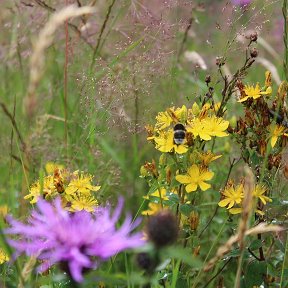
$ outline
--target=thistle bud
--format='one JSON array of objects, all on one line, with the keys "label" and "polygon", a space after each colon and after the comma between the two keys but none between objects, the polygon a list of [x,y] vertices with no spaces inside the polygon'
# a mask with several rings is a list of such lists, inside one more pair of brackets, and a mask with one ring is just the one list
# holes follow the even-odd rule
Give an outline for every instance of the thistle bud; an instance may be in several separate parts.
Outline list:
[{"label": "thistle bud", "polygon": [[167,245],[171,244],[177,240],[178,233],[179,227],[178,228],[177,218],[168,210],[163,210],[156,214],[156,215],[149,218],[146,229],[148,237],[149,240],[153,242],[156,247],[160,248]]}]

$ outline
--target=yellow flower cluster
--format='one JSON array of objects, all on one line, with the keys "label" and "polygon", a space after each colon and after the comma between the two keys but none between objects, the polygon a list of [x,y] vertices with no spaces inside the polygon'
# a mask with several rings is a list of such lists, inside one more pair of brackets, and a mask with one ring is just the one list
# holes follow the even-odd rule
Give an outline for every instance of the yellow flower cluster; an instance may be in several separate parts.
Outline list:
[{"label": "yellow flower cluster", "polygon": [[142,215],[146,215],[145,216],[149,215],[153,215],[155,214],[164,208],[168,207],[167,202],[169,200],[169,196],[172,194],[177,194],[177,192],[175,189],[171,189],[173,190],[169,192],[166,188],[162,187],[149,195],[145,196],[144,195],[144,199],[149,200],[148,209],[144,211],[142,211]]},{"label": "yellow flower cluster", "polygon": [[238,102],[243,102],[249,99],[251,99],[255,100],[259,98],[263,95],[269,95],[272,93],[272,89],[271,84],[272,86],[271,77],[271,72],[267,71],[266,70],[265,77],[265,86],[262,88],[261,89],[258,82],[255,87],[250,85],[245,85],[244,88],[240,89],[241,97]]},{"label": "yellow flower cluster", "polygon": [[[181,108],[170,107],[164,112],[159,112],[156,118],[156,124],[152,129],[149,125],[149,136],[147,139],[154,142],[156,149],[164,153],[171,152],[179,154],[183,154],[187,152],[189,147],[193,145],[193,141],[197,139],[208,141],[212,139],[212,137],[224,137],[229,135],[225,132],[229,125],[229,122],[215,115],[219,106],[218,104],[213,106],[207,103],[200,109],[196,101],[189,110],[184,104]],[[174,126],[179,123],[185,126],[186,137],[180,145],[174,142]]]},{"label": "yellow flower cluster", "polygon": [[[221,207],[226,207],[231,214],[238,214],[242,212],[242,208],[241,205],[244,198],[244,185],[243,180],[240,184],[236,185],[234,183],[231,179],[222,192],[222,200],[219,201],[218,205]],[[252,194],[253,192],[253,198],[257,200],[259,199],[261,201],[262,205],[266,205],[268,201],[269,202],[272,202],[272,199],[265,195],[266,191],[267,193],[267,188],[263,185],[257,184],[254,188]],[[256,209],[256,213],[263,215],[263,211]]]},{"label": "yellow flower cluster", "polygon": [[0,265],[10,260],[9,257],[5,251],[1,248],[0,249]]},{"label": "yellow flower cluster", "polygon": [[49,200],[61,196],[63,206],[68,210],[73,212],[78,211],[85,210],[91,213],[98,204],[98,203],[92,192],[98,191],[101,187],[92,185],[93,176],[79,171],[78,170],[71,173],[62,166],[52,163],[47,163],[45,168],[47,175],[33,183],[29,191],[30,193],[23,198],[26,199],[31,199],[30,204],[36,203],[40,197]]}]

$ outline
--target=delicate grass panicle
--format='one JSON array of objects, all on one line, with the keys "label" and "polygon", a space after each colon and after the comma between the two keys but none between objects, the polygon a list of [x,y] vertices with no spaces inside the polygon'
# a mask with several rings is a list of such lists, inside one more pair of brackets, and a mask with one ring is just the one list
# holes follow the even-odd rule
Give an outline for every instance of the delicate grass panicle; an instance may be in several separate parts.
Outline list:
[{"label": "delicate grass panicle", "polygon": [[63,25],[66,20],[75,17],[79,17],[88,14],[95,13],[95,8],[88,6],[76,7],[78,6],[68,6],[59,11],[54,13],[44,27],[40,32],[38,38],[34,44],[33,52],[30,59],[30,76],[27,95],[25,99],[25,103],[26,113],[31,117],[34,113],[36,108],[37,108],[36,103],[37,105],[36,89],[44,71],[45,54],[45,49],[49,47],[53,42],[54,37],[55,33],[60,26]]},{"label": "delicate grass panicle", "polygon": [[[288,85],[285,70],[287,63],[287,1],[283,0],[282,12],[278,1],[195,1],[177,0],[161,1],[157,0],[61,1],[52,0],[16,1],[4,0],[0,13],[0,58],[3,64],[0,68],[1,119],[0,159],[0,286],[7,287],[119,287],[219,288],[288,287],[287,201]],[[125,198],[125,211],[131,211],[132,216],[121,216]]]}]

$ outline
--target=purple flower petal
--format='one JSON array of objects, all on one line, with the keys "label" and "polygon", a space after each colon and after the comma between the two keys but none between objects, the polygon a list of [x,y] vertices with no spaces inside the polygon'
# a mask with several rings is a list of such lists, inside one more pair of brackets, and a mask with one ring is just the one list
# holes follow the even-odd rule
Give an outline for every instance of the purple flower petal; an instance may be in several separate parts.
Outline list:
[{"label": "purple flower petal", "polygon": [[[37,271],[44,271],[52,265],[59,262],[66,263],[70,273],[74,280],[79,282],[83,280],[82,272],[84,268],[96,268],[101,260],[105,260],[114,255],[126,249],[138,247],[144,244],[141,233],[130,234],[139,224],[141,220],[136,220],[133,224],[131,217],[127,216],[121,227],[117,231],[116,226],[122,211],[124,200],[120,199],[118,204],[111,216],[110,207],[98,207],[93,214],[85,211],[76,212],[72,214],[62,209],[60,199],[56,199],[52,204],[43,200],[39,200],[37,204],[37,209],[33,210],[27,224],[22,223],[10,217],[8,219],[10,226],[4,233],[21,236],[19,240],[8,239],[8,243],[17,250],[15,255],[23,253],[30,256],[33,255],[44,261],[38,268]],[[98,257],[95,261],[95,256]],[[91,257],[94,257],[93,262]]]}]

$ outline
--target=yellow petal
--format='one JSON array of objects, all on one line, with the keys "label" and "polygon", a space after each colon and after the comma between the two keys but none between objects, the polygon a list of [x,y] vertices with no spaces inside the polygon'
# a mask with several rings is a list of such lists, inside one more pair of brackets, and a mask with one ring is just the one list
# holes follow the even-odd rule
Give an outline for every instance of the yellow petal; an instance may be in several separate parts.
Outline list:
[{"label": "yellow petal", "polygon": [[197,190],[197,185],[195,183],[191,183],[187,185],[186,188],[187,193],[189,193]]},{"label": "yellow petal", "polygon": [[187,184],[191,182],[191,177],[186,175],[177,175],[175,178],[177,181],[183,184]]},{"label": "yellow petal", "polygon": [[271,147],[273,148],[275,145],[277,141],[278,137],[276,136],[272,136],[271,139]]},{"label": "yellow petal", "polygon": [[229,213],[234,214],[238,214],[242,213],[242,208],[231,208],[229,211]]},{"label": "yellow petal", "polygon": [[223,207],[224,207],[230,203],[230,199],[226,198],[222,200],[218,203],[218,206]]},{"label": "yellow petal", "polygon": [[174,145],[174,149],[176,153],[181,154],[183,154],[187,152],[188,150],[188,148],[186,146],[182,145]]},{"label": "yellow petal", "polygon": [[205,191],[211,187],[211,184],[206,183],[202,181],[199,183],[199,185],[202,191]]}]

